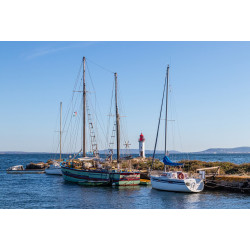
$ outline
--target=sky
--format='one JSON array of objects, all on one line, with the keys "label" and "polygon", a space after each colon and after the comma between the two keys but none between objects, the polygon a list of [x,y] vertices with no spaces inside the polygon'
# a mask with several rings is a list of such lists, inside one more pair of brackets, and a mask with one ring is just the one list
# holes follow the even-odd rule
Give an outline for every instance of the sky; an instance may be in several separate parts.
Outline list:
[{"label": "sky", "polygon": [[[75,83],[82,61],[82,56],[86,57],[88,72],[86,78],[88,97],[94,104],[97,118],[104,127],[98,129],[100,136],[100,149],[106,148],[107,127],[114,79],[113,72],[117,72],[118,76],[120,110],[122,129],[122,149],[125,140],[129,140],[132,148],[138,148],[138,139],[141,131],[144,135],[146,149],[153,149],[155,140],[167,64],[170,64],[170,81],[168,131],[168,149],[189,152],[194,152],[216,147],[231,147],[250,146],[250,97],[250,42],[244,42],[0,42],[0,115],[1,119],[0,140],[0,151],[50,152],[57,150],[59,120],[59,102],[63,101],[63,117],[65,118],[69,109]],[[159,135],[159,143],[157,149],[162,150],[164,146],[164,110]],[[68,139],[65,138],[63,151],[67,151],[70,135],[65,128],[64,135],[68,134]],[[81,143],[81,129],[76,143]],[[78,119],[80,120],[80,106],[78,105]]]}]

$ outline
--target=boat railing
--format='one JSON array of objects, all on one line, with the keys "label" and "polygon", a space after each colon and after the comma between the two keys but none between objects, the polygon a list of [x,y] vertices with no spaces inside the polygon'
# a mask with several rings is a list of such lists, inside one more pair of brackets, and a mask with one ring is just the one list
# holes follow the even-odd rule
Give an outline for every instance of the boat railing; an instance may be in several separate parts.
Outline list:
[{"label": "boat railing", "polygon": [[152,170],[150,173],[151,176],[160,176],[165,172],[162,170]]}]

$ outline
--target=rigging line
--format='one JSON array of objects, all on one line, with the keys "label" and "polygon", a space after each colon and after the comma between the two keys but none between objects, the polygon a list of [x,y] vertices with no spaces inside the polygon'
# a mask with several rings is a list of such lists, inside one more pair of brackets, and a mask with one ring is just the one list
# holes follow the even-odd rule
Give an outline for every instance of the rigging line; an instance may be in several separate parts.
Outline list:
[{"label": "rigging line", "polygon": [[[59,152],[60,141],[59,143],[59,140],[57,146],[56,151],[54,156],[54,160],[58,151]],[[57,129],[59,117],[59,113],[61,112],[57,112],[57,116],[56,123],[57,124],[56,127],[56,131],[59,131]],[[54,137],[55,139],[55,134],[54,132],[53,140],[55,140]]]},{"label": "rigging line", "polygon": [[[101,117],[102,124],[101,123],[100,121],[99,123],[102,130],[104,130],[102,129],[105,128],[105,126],[103,120],[104,120],[102,114],[99,103],[97,99],[96,92],[92,78],[89,67],[87,63],[86,61],[87,71],[88,72],[90,79],[90,81],[92,85],[94,91],[95,99],[95,108],[93,108],[95,110],[94,115],[97,118],[95,119],[99,119],[97,117],[97,111],[98,113],[99,111],[99,116]],[[96,105],[96,103],[98,107],[98,111],[97,110]],[[92,107],[93,107],[92,103],[91,102]],[[105,132],[102,133],[105,134]],[[102,128],[102,126],[104,127],[103,128]]]},{"label": "rigging line", "polygon": [[[76,115],[76,120],[75,133],[75,137],[73,138],[73,142],[72,149],[73,153],[77,152],[79,149],[79,145],[77,149],[77,140],[79,137],[78,137],[79,131],[79,127],[81,123],[81,119],[82,115],[80,116],[81,115],[77,116]],[[81,109],[83,105],[83,98],[81,98],[81,102],[80,100],[78,110],[82,110]],[[82,141],[82,139],[81,139],[81,143]],[[81,131],[82,133],[82,128]],[[82,138],[83,137],[81,137],[79,138]]]},{"label": "rigging line", "polygon": [[80,120],[80,118],[79,118],[77,119],[76,119],[73,133],[71,134],[73,135],[72,138],[72,145],[71,149],[72,153],[75,153],[76,152],[77,142],[79,130]]},{"label": "rigging line", "polygon": [[73,91],[73,93],[70,105],[69,106],[66,117],[63,127],[63,129],[65,129],[68,119],[69,115],[72,114],[73,110],[74,111],[76,103],[78,99],[78,95],[75,96],[77,96],[74,101],[75,91]]},{"label": "rigging line", "polygon": [[[93,121],[98,121],[96,122],[100,124],[99,125],[102,131],[104,137],[105,135],[105,133],[103,127],[105,127],[103,123],[102,125],[98,117],[97,112],[98,111],[92,113],[94,114],[92,115],[93,119],[96,119]],[[88,102],[89,109],[94,110],[92,111],[96,110],[94,107],[94,106],[90,98],[89,97]],[[98,135],[98,129],[96,124],[96,128],[95,128]]]},{"label": "rigging line", "polygon": [[81,79],[79,82],[80,75],[82,70],[82,66],[83,62],[81,60],[81,64],[77,75],[73,89],[72,95],[71,97],[70,104],[68,106],[65,118],[64,120],[63,129],[64,130],[66,126],[66,123],[68,119],[69,113],[70,115],[71,105],[72,105],[75,94],[75,92],[73,92],[77,89],[77,85],[80,83],[81,85]]},{"label": "rigging line", "polygon": [[[73,116],[74,115],[71,115],[70,120],[69,119],[67,130],[65,130],[66,134],[65,132],[64,141],[64,145],[68,139],[69,132],[72,133],[72,128],[73,124],[72,126],[73,120],[72,122]],[[71,136],[68,143],[70,143],[68,145],[68,149],[71,143]]]},{"label": "rigging line", "polygon": [[108,72],[113,74],[116,72],[113,72],[113,71],[106,68],[96,63],[88,58],[87,59],[87,60],[99,67]]},{"label": "rigging line", "polygon": [[76,144],[75,146],[76,142],[76,139],[77,135],[80,122],[80,120],[79,116],[75,116],[75,118],[73,122],[72,123],[70,130],[71,131],[70,134],[70,142],[68,144],[68,151],[72,153],[76,152],[74,151]]},{"label": "rigging line", "polygon": [[[179,121],[178,115],[175,103],[176,103],[175,99],[175,95],[173,93],[172,95],[173,108],[176,116],[176,123],[178,135],[180,142],[180,146],[182,153],[183,151],[183,147],[181,134],[182,130],[181,125]],[[189,158],[188,154],[187,157],[188,158]],[[173,90],[171,91],[173,92]]]},{"label": "rigging line", "polygon": [[[175,125],[173,124],[171,124],[172,136],[172,143],[173,147],[172,145],[172,150],[176,150],[175,139]],[[171,110],[170,115],[170,119],[173,120],[174,120],[173,117],[174,119],[173,115],[174,111],[173,113],[174,109],[172,99],[172,92],[169,99],[170,101],[170,108]],[[176,155],[174,155],[173,159],[176,160]]]},{"label": "rigging line", "polygon": [[95,104],[94,113],[97,113],[96,104],[97,103],[96,90],[93,83],[92,76],[91,77],[90,71],[87,60],[86,61],[86,66],[87,72],[89,76],[92,87],[93,87]]},{"label": "rigging line", "polygon": [[[72,105],[75,94],[75,90],[78,88],[78,84],[81,85],[81,80],[80,75],[82,71],[82,66],[83,62],[81,60],[80,68],[79,68],[77,76],[75,82],[73,89],[73,90],[69,106],[68,107],[67,112],[66,114],[64,123],[63,128],[64,129],[69,115],[70,113],[71,105]],[[80,78],[80,82],[79,80]]]},{"label": "rigging line", "polygon": [[[91,114],[90,110],[90,106],[92,106],[91,100],[88,99],[87,104],[88,107],[87,112],[88,120],[89,130],[89,134],[91,145],[89,145],[91,149],[92,150],[89,150],[94,152],[94,144],[96,144],[96,147],[97,145],[98,138],[100,142],[98,130],[96,123],[96,121],[95,121],[93,116]],[[92,123],[92,127],[91,125]],[[95,127],[94,125],[95,123]],[[97,146],[96,148],[97,150]],[[93,136],[95,137],[92,137]]]},{"label": "rigging line", "polygon": [[[97,115],[93,115],[95,116],[92,116],[94,121],[95,121],[96,125],[95,126],[95,130],[97,137],[98,139],[99,137],[100,142],[99,144],[102,146],[104,145],[101,142],[101,138],[100,140],[101,136],[102,138],[104,137],[105,139],[105,129],[103,128],[101,123],[100,120]],[[92,107],[93,109],[93,105],[90,99],[88,100],[89,108],[91,108]],[[99,124],[99,128],[100,127],[102,132],[101,134],[99,133],[97,124]]]},{"label": "rigging line", "polygon": [[110,123],[111,119],[112,119],[112,120],[114,124],[114,117],[113,120],[111,117],[112,111],[113,102],[114,94],[114,90],[115,82],[113,79],[113,86],[111,96],[110,111],[109,109],[108,119],[107,134],[107,146],[109,146],[109,137]]},{"label": "rigging line", "polygon": [[71,98],[71,102],[73,98],[75,93],[74,90],[76,90],[77,86],[77,85],[79,82],[80,75],[82,70],[82,66],[83,62],[81,60],[81,62],[77,75],[73,89],[72,97]]},{"label": "rigging line", "polygon": [[[57,133],[53,132],[52,140],[51,153],[51,158],[55,157],[55,156],[54,152],[53,155],[52,156],[52,151],[53,153],[55,148],[56,148],[55,135]],[[57,131],[59,116],[59,112],[57,112],[56,122],[54,128],[55,128],[54,131]]]},{"label": "rigging line", "polygon": [[65,125],[64,123],[65,127],[64,125],[63,130],[64,130],[66,131],[65,136],[65,138],[67,138],[68,132],[72,119],[73,115],[72,117],[73,112],[75,109],[78,99],[78,94],[75,99],[75,101],[73,105],[72,106],[72,111],[70,107],[69,111],[71,111],[71,115],[68,126],[67,130],[65,130],[66,125],[66,122],[69,120],[65,120]]},{"label": "rigging line", "polygon": [[73,149],[73,142],[72,144],[74,134],[72,133],[74,133],[77,119],[76,119],[72,120],[72,121],[69,128],[69,140],[67,144],[67,150],[70,154],[71,153],[73,152],[72,147]]},{"label": "rigging line", "polygon": [[[121,130],[121,139],[125,141],[127,138],[127,140],[129,139],[127,127],[127,119],[125,118],[120,122]],[[121,88],[119,83],[118,85],[118,95],[119,97],[118,102],[120,114],[126,114],[124,102],[121,94]]]},{"label": "rigging line", "polygon": [[167,81],[167,74],[165,77],[165,81],[163,93],[160,112],[159,118],[157,131],[155,144],[154,149],[152,163],[151,168],[153,168],[154,161],[156,148],[158,139],[159,130],[161,118],[163,104],[164,100],[165,92]]},{"label": "rigging line", "polygon": [[[123,99],[122,96],[124,95],[121,95],[121,88],[119,83],[118,87],[118,91],[119,99],[118,98],[120,113],[121,114],[125,115],[126,113],[126,111]],[[122,123],[121,121],[122,125],[121,126],[123,130],[123,133],[128,137],[127,121],[126,117],[125,120],[124,118]]]}]

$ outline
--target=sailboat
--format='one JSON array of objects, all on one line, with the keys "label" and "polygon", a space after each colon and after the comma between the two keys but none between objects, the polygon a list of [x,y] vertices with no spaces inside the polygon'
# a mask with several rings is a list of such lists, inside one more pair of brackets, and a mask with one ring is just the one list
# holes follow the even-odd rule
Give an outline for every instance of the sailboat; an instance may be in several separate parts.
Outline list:
[{"label": "sailboat", "polygon": [[94,157],[87,157],[86,154],[86,93],[85,70],[85,64],[87,58],[83,57],[83,92],[82,90],[83,96],[83,150],[82,148],[83,157],[77,159],[79,163],[80,162],[82,166],[75,166],[74,158],[67,162],[67,164],[61,167],[63,177],[65,181],[73,182],[82,185],[107,185],[110,183],[109,172],[107,169],[103,168],[101,164],[99,163],[99,159]]},{"label": "sailboat", "polygon": [[117,153],[117,167],[115,170],[111,170],[110,175],[110,181],[113,186],[132,186],[139,185],[140,183],[140,172],[139,172],[132,170],[128,171],[126,170],[122,170],[120,167],[121,160],[120,155],[120,117],[119,113],[118,106],[117,81],[117,73],[114,74],[115,80],[115,101],[116,121],[116,133]]},{"label": "sailboat", "polygon": [[[153,166],[158,137],[159,130],[162,110],[165,92],[166,87],[166,104],[165,127],[165,155],[163,159],[164,167],[164,171],[161,175],[156,175],[150,174],[151,183],[153,189],[156,189],[166,191],[183,192],[194,193],[201,192],[204,188],[204,182],[203,178],[204,174],[200,172],[200,174],[197,178],[189,176],[189,174],[182,171],[183,164],[173,162],[169,159],[167,149],[167,124],[168,102],[168,96],[169,74],[169,67],[168,65],[165,81],[163,94],[160,115],[158,125],[157,134],[155,144],[153,157],[151,169]],[[166,171],[167,165],[169,169],[171,167],[178,168],[178,170]]]},{"label": "sailboat", "polygon": [[60,158],[59,162],[54,160],[52,164],[47,168],[45,169],[45,173],[49,175],[62,175],[61,167],[62,157],[61,158],[62,154],[61,140],[62,136],[62,102],[60,102],[60,132],[59,130],[60,136]]}]

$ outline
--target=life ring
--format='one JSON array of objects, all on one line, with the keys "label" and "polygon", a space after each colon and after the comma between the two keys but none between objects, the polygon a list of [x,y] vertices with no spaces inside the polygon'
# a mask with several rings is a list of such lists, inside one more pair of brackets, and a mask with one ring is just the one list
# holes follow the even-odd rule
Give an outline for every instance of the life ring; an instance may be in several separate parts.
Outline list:
[{"label": "life ring", "polygon": [[183,173],[179,173],[178,175],[178,179],[184,179],[184,174]]}]

